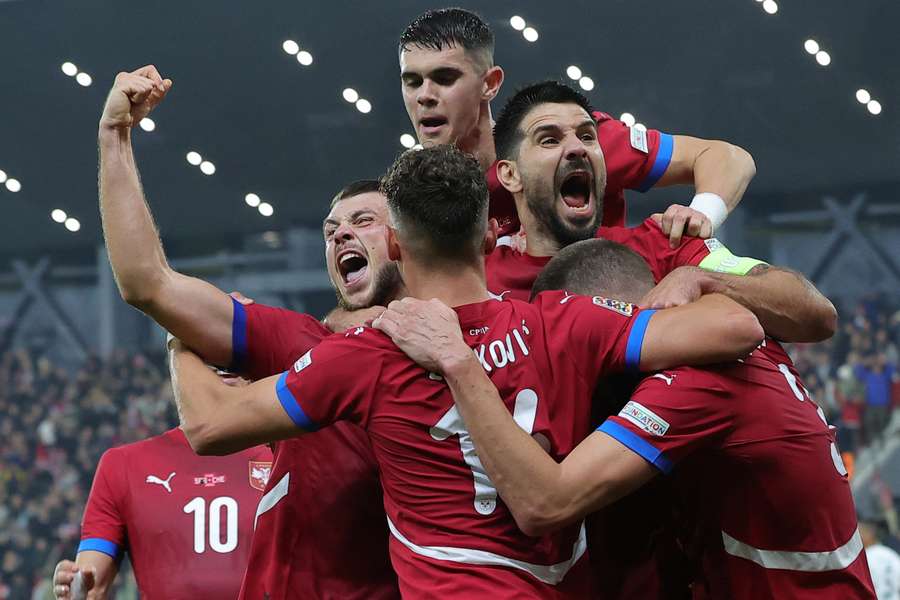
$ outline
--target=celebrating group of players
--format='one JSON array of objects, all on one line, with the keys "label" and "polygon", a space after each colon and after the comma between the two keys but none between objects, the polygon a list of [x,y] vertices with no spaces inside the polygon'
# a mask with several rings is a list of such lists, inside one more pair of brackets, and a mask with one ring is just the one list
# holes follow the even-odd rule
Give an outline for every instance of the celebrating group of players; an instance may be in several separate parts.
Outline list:
[{"label": "celebrating group of players", "polygon": [[[152,65],[117,76],[99,124],[101,212],[108,253],[122,297],[173,334],[168,348],[181,427],[156,438],[108,451],[99,464],[85,514],[77,560],[59,563],[54,580],[57,597],[70,598],[76,584],[105,599],[124,551],[129,553],[141,593],[145,598],[563,598],[874,599],[846,473],[829,427],[778,341],[821,341],[834,333],[835,308],[802,275],[733,254],[711,235],[738,202],[755,171],[749,154],[730,144],[631,128],[594,109],[579,92],[551,80],[515,92],[493,122],[490,106],[504,79],[493,59],[494,35],[477,15],[457,8],[425,12],[403,31],[398,49],[405,107],[424,148],[403,153],[381,179],[351,182],[335,196],[323,225],[327,268],[340,304],[323,323],[307,315],[256,303],[170,269],[140,185],[130,131],[173,87]],[[690,207],[676,205],[634,228],[624,228],[624,190],[692,182],[697,193]],[[246,379],[223,380],[207,365],[217,365]]]}]

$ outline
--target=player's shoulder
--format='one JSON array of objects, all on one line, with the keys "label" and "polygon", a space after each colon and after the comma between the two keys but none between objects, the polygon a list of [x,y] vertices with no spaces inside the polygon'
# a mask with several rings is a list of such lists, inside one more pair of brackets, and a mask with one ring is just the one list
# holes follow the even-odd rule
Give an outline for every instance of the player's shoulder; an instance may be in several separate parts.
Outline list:
[{"label": "player's shoulder", "polygon": [[629,240],[640,239],[647,239],[657,237],[667,241],[668,237],[663,232],[661,228],[653,218],[649,217],[637,225],[629,227],[617,226],[601,226],[597,231],[595,237],[617,242],[622,243]]},{"label": "player's shoulder", "polygon": [[615,121],[614,117],[607,113],[600,111],[596,110],[591,113],[593,118],[598,125],[605,122],[611,121]]},{"label": "player's shoulder", "polygon": [[[178,428],[174,428],[163,433],[141,440],[109,448],[102,454],[101,459],[106,462],[116,462],[133,460],[137,457],[151,456],[164,449],[176,448],[182,445],[189,448],[189,445],[182,431]],[[179,445],[179,435],[184,443]]]}]

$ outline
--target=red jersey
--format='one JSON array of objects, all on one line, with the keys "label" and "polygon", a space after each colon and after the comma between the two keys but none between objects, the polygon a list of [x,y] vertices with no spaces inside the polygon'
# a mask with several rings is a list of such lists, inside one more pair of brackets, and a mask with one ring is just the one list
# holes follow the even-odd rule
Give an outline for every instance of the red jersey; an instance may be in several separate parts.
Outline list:
[{"label": "red jersey", "polygon": [[[367,436],[361,428],[351,423],[338,423],[312,434],[276,444],[272,474],[256,515],[256,532],[240,597],[255,600],[265,598],[380,600],[400,597],[395,576],[390,564],[388,549],[388,536],[376,463]],[[303,355],[332,333],[315,319],[307,315],[257,304],[243,306],[235,301],[233,332],[235,369],[258,379],[289,369],[298,356]]]},{"label": "red jersey", "polygon": [[[600,227],[595,236],[625,245],[641,255],[651,268],[654,278],[658,282],[677,267],[687,265],[698,265],[716,249],[725,249],[716,238],[706,240],[686,236],[677,248],[671,249],[668,238],[654,221],[649,218],[638,226],[630,228],[620,227]],[[488,289],[495,295],[526,301],[530,298],[532,285],[540,272],[552,257],[535,257],[516,251],[507,244],[498,246],[486,259]]]},{"label": "red jersey", "polygon": [[[605,160],[607,175],[606,189],[603,200],[603,226],[625,226],[625,206],[624,189],[630,189],[645,192],[652,188],[668,168],[674,147],[674,136],[650,129],[642,131],[629,127],[606,113],[594,112],[593,116],[597,123],[598,138]],[[500,183],[496,174],[496,162],[485,172],[490,194],[490,217],[498,219],[501,226],[501,233],[505,235],[517,231],[520,226],[513,197]]]},{"label": "red jersey", "polygon": [[693,511],[698,528],[686,546],[695,550],[704,580],[695,584],[697,596],[732,600],[778,598],[829,600],[851,600],[875,598],[861,540],[848,478],[822,410],[811,401],[786,353],[777,343],[767,339],[751,356],[738,363],[705,369],[677,368],[646,377],[619,414],[608,419],[598,430],[611,436],[667,474],[674,470],[675,481],[686,497],[685,508]]},{"label": "red jersey", "polygon": [[[277,390],[280,402],[297,425],[307,431],[338,420],[351,420],[366,428],[381,470],[385,506],[391,535],[391,556],[404,596],[414,598],[448,595],[462,598],[587,597],[584,527],[575,524],[549,536],[529,537],[522,533],[486,475],[448,388],[440,376],[424,372],[379,331],[361,327],[326,339],[278,379]],[[456,308],[463,334],[521,427],[546,442],[550,454],[559,461],[590,431],[591,395],[599,375],[638,366],[644,330],[653,312],[612,300],[546,292],[532,303],[487,301]]]},{"label": "red jersey", "polygon": [[233,598],[237,596],[248,558],[256,508],[271,468],[272,455],[268,448],[260,446],[224,457],[195,455],[181,429],[172,429],[164,434],[139,442],[107,450],[100,459],[83,518],[81,540],[78,551],[99,551],[118,559],[124,551],[129,553],[141,598],[165,600],[204,598]]}]

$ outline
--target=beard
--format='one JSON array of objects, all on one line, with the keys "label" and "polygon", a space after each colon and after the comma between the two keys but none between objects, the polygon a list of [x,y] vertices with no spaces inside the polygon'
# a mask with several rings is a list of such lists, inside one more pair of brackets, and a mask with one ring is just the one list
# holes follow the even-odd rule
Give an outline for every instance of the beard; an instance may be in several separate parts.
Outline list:
[{"label": "beard", "polygon": [[593,215],[580,225],[572,225],[564,221],[557,211],[556,204],[558,200],[556,191],[558,187],[555,182],[548,182],[544,179],[533,180],[529,177],[525,177],[525,187],[530,190],[526,198],[526,204],[533,215],[539,228],[562,248],[580,241],[593,238],[602,220],[603,192],[606,185],[595,181],[594,192],[596,208]]},{"label": "beard", "polygon": [[403,282],[398,266],[394,261],[389,261],[374,274],[374,280],[369,298],[363,302],[352,302],[343,296],[339,290],[335,290],[338,306],[344,310],[351,311],[367,308],[371,306],[385,306],[394,299],[402,286]]}]

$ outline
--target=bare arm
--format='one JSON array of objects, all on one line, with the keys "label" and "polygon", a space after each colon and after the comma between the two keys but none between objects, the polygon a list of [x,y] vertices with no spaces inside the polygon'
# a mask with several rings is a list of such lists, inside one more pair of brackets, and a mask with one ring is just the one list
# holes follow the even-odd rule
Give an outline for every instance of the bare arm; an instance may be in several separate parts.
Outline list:
[{"label": "bare arm", "polygon": [[120,293],[127,302],[144,312],[163,327],[195,348],[208,362],[225,365],[231,361],[232,302],[222,291],[204,281],[177,273],[168,265],[154,221],[143,193],[131,144],[131,129],[165,97],[172,85],[171,80],[163,80],[154,67],[148,66],[131,73],[120,73],[108,97],[99,126],[98,139],[100,157],[99,180],[101,217],[108,254]]},{"label": "bare arm", "polygon": [[93,551],[83,551],[78,553],[75,562],[65,560],[58,563],[54,571],[53,586],[54,596],[59,600],[72,600],[71,589],[72,583],[78,571],[82,571],[83,581],[83,590],[87,592],[87,599],[92,600],[106,600],[111,586],[118,572],[118,565],[112,557],[101,552]]}]

